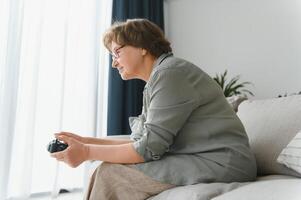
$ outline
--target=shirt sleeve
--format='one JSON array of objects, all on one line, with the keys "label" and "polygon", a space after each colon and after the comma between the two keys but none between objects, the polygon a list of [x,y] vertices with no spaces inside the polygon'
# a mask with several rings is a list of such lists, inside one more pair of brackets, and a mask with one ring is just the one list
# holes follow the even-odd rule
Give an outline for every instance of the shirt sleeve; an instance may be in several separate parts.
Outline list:
[{"label": "shirt sleeve", "polygon": [[143,135],[143,132],[145,120],[144,114],[142,114],[137,117],[129,117],[129,123],[131,131],[130,139],[134,141],[136,141],[140,139]]},{"label": "shirt sleeve", "polygon": [[162,70],[155,73],[149,83],[147,88],[149,105],[147,109],[146,120],[143,128],[141,137],[133,143],[135,150],[143,157],[145,161],[157,160],[161,158],[164,153],[168,152],[170,147],[173,143],[175,138],[197,105],[197,91],[194,90],[193,85],[193,80],[189,79],[181,69],[171,69],[169,70]]}]

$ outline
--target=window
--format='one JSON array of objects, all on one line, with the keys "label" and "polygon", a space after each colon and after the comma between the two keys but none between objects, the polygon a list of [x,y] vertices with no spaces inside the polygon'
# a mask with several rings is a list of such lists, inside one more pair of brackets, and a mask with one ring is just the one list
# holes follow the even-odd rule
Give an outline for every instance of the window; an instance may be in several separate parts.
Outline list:
[{"label": "window", "polygon": [[[67,131],[89,136],[95,136],[105,133],[106,99],[108,56],[102,46],[101,37],[104,30],[111,23],[111,0],[93,0],[89,1],[79,0],[1,0],[6,7],[7,18],[0,18],[5,22],[1,28],[6,34],[1,34],[0,42],[4,41],[6,45],[0,45],[0,56],[7,61],[0,63],[1,81],[0,125],[8,123],[10,128],[2,130],[3,137],[7,139],[2,160],[9,160],[0,169],[0,174],[8,174],[0,183],[0,195],[9,198],[26,197],[33,193],[50,192],[55,187],[70,189],[83,187],[85,183],[85,164],[73,169],[62,163],[58,165],[46,150],[46,146],[53,138],[53,133],[61,131]],[[15,112],[8,111],[4,112],[7,105],[15,109]],[[6,113],[10,113],[12,117],[5,118]],[[55,186],[55,179],[58,174],[57,186]],[[10,44],[10,37],[15,42]],[[17,60],[18,62],[9,62],[9,60]],[[20,56],[16,56],[15,52],[19,52]],[[6,77],[14,77],[10,79]]]}]

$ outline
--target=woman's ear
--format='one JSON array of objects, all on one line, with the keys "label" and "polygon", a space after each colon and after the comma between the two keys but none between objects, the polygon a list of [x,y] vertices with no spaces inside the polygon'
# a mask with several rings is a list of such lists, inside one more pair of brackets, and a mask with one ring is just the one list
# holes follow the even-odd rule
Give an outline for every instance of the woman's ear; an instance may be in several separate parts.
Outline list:
[{"label": "woman's ear", "polygon": [[142,56],[145,56],[147,54],[147,50],[146,49],[142,49]]}]

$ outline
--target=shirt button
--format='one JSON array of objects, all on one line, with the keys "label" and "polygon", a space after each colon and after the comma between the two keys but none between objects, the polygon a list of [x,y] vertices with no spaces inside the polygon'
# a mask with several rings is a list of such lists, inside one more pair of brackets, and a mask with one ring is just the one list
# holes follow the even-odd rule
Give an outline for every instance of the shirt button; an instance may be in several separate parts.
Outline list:
[{"label": "shirt button", "polygon": [[152,156],[153,160],[159,160],[160,158],[160,156],[158,155],[154,155]]}]

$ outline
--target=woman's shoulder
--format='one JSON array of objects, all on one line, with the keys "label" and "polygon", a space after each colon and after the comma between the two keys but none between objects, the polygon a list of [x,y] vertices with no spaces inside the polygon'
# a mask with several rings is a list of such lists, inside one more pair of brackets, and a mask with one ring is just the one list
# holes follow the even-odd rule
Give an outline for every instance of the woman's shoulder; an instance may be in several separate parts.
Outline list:
[{"label": "woman's shoulder", "polygon": [[200,74],[205,73],[201,68],[191,62],[188,61],[184,59],[172,56],[168,56],[170,57],[165,58],[160,64],[154,67],[153,74],[155,74],[164,73],[162,74],[169,73],[178,74],[183,76],[185,74],[194,73]]},{"label": "woman's shoulder", "polygon": [[172,56],[170,56],[166,58],[156,66],[155,66],[151,75],[150,80],[153,79],[158,79],[158,77],[163,77],[161,76],[167,77],[167,76],[173,79],[189,79],[192,81],[194,81],[201,78],[204,82],[205,80],[210,82],[211,77],[204,71],[203,72],[202,68],[191,62],[184,59]]},{"label": "woman's shoulder", "polygon": [[146,86],[152,87],[159,84],[175,83],[175,85],[183,84],[186,85],[193,85],[193,87],[198,89],[212,83],[210,76],[199,67],[196,65],[184,59],[179,58],[171,56],[163,60],[159,65],[155,66],[148,82]]},{"label": "woman's shoulder", "polygon": [[146,87],[153,88],[159,85],[164,85],[172,83],[174,84],[174,87],[181,85],[193,88],[195,91],[199,91],[199,93],[211,93],[215,96],[213,93],[220,93],[220,88],[212,78],[198,66],[184,59],[175,57],[174,56],[170,56],[165,59],[158,65],[154,69]]}]

